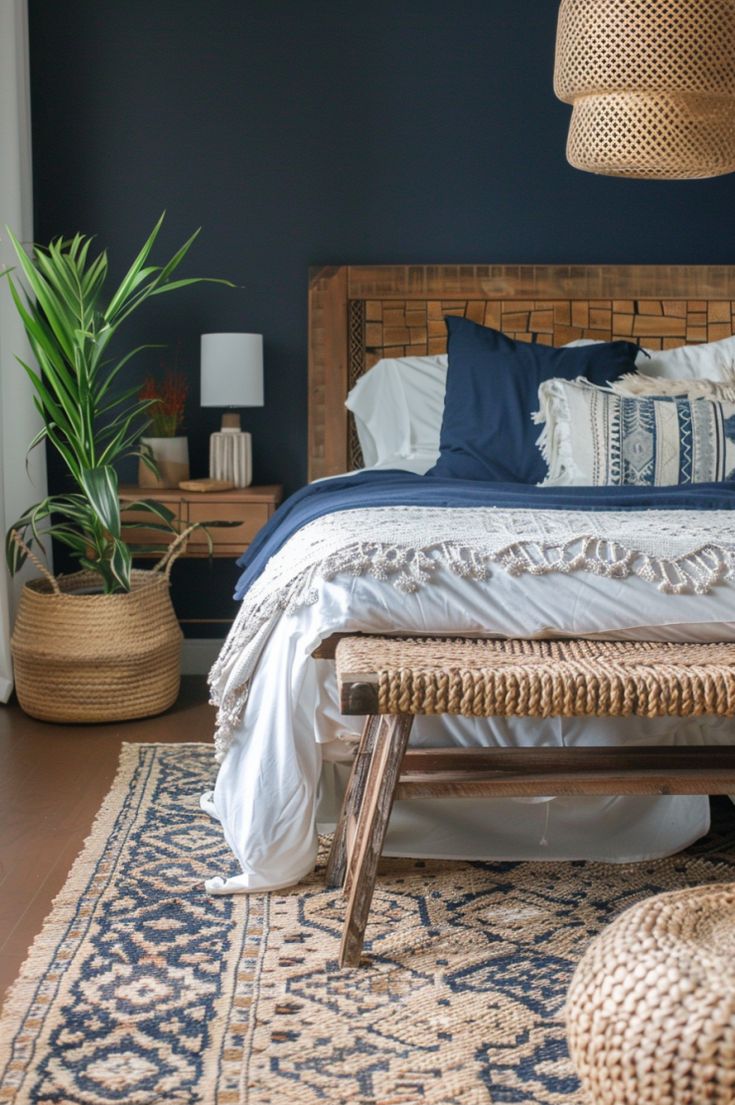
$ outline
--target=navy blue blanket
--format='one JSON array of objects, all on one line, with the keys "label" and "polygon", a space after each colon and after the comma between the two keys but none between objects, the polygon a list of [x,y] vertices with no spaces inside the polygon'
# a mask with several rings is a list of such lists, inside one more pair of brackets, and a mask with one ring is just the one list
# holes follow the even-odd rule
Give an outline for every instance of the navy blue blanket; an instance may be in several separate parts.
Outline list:
[{"label": "navy blue blanket", "polygon": [[[398,470],[374,471],[369,470],[308,485],[283,503],[237,563],[243,568],[234,596],[240,600],[269,560],[295,532],[317,518],[338,511],[388,506],[463,507],[494,507],[512,509],[558,509],[588,511],[661,509],[668,510],[700,510],[733,509],[735,505],[735,483],[719,483],[662,487],[540,487],[533,485],[479,482],[453,479],[431,479]],[[369,538],[369,521],[365,537]]]}]

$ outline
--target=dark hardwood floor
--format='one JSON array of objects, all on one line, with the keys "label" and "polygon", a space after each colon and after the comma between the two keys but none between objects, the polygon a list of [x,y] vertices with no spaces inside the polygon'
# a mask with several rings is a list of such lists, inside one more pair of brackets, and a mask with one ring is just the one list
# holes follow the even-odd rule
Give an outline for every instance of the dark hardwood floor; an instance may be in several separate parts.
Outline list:
[{"label": "dark hardwood floor", "polygon": [[95,726],[52,725],[28,718],[15,703],[0,707],[0,1003],[19,970],[25,956],[90,829],[100,805],[112,783],[122,742],[160,742],[211,741],[215,711],[208,704],[204,677],[184,677],[178,703],[162,716],[143,720]]}]

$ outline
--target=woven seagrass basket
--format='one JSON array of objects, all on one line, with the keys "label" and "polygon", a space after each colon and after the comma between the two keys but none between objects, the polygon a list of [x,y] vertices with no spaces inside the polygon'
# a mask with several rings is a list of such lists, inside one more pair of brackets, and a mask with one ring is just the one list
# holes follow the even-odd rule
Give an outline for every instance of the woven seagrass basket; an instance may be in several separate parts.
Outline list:
[{"label": "woven seagrass basket", "polygon": [[156,715],[173,704],[179,692],[182,634],[170,600],[168,571],[174,558],[169,558],[153,570],[132,570],[131,592],[111,594],[81,593],[100,583],[97,575],[87,571],[29,581],[23,588],[11,641],[17,695],[21,706],[28,715],[45,721],[99,723]]}]

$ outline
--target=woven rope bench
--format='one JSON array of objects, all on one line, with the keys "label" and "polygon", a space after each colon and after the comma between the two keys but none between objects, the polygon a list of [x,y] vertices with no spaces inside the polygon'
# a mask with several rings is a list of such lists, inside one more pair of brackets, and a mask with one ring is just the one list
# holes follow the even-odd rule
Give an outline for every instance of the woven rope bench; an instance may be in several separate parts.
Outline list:
[{"label": "woven rope bench", "polygon": [[659,794],[723,794],[735,792],[735,733],[733,746],[407,749],[415,714],[452,714],[477,717],[592,717],[735,716],[735,644],[682,644],[580,640],[462,640],[347,636],[337,642],[335,652],[341,711],[367,717],[348,783],[327,866],[327,887],[343,887],[347,900],[339,963],[351,967],[359,963],[378,866],[394,798],[443,797]]}]

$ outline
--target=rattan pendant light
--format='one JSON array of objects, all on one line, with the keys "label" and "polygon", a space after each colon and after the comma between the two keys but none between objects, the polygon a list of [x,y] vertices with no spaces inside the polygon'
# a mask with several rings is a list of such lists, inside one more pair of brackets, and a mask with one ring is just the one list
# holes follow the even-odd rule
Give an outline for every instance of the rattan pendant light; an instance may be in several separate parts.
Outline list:
[{"label": "rattan pendant light", "polygon": [[679,179],[712,177],[735,171],[735,0],[562,0],[558,21],[554,86],[557,97],[573,106],[566,156],[574,167],[599,174],[644,178]]}]

